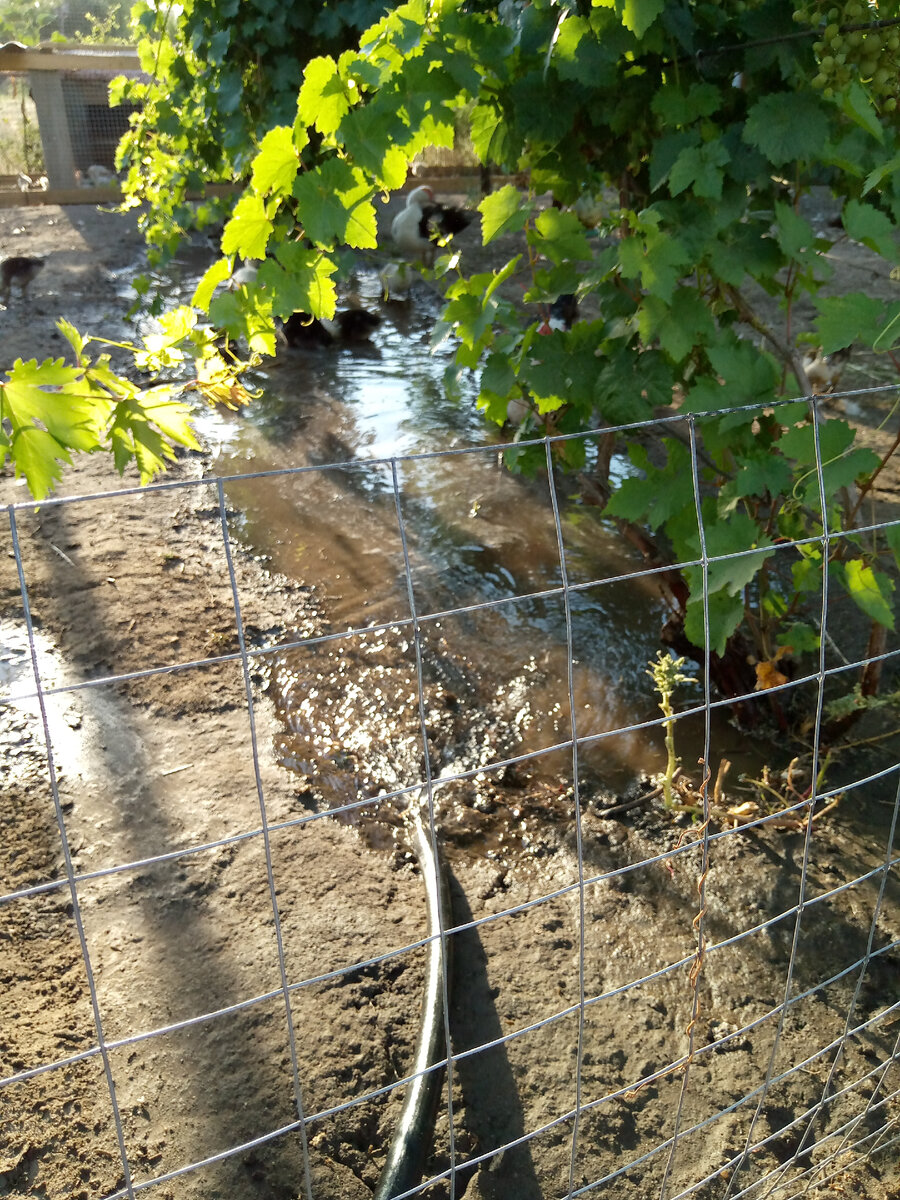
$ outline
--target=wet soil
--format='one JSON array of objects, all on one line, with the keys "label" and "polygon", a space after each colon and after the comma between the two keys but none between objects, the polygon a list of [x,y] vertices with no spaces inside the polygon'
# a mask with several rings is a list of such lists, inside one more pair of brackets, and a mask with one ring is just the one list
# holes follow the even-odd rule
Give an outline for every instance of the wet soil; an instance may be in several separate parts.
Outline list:
[{"label": "wet soil", "polygon": [[[706,832],[687,814],[674,818],[636,786],[633,808],[606,816],[617,798],[581,781],[576,794],[570,750],[498,769],[491,764],[515,756],[517,701],[487,701],[481,663],[457,653],[450,638],[428,645],[421,679],[414,644],[402,628],[346,640],[288,645],[335,632],[332,598],[312,573],[296,579],[236,536],[227,562],[222,526],[240,533],[242,516],[209,478],[210,459],[184,455],[167,478],[174,485],[130,494],[99,456],[77,463],[60,494],[93,497],[37,510],[19,507],[2,531],[0,665],[11,689],[34,695],[17,557],[23,562],[36,654],[45,695],[0,709],[5,772],[0,836],[0,1196],[105,1197],[147,1187],[148,1195],[363,1200],[372,1194],[402,1098],[383,1089],[403,1078],[412,1056],[423,979],[424,894],[394,803],[379,802],[378,793],[422,781],[420,688],[436,778],[444,749],[482,747],[480,767],[464,780],[435,784],[435,816],[444,841],[453,897],[453,973],[449,1012],[455,1058],[428,1173],[452,1176],[453,1194],[486,1200],[537,1200],[595,1184],[612,1196],[797,1196],[811,1178],[823,1196],[897,1198],[900,883],[893,823],[898,768],[890,757],[849,759],[840,807],[813,823],[811,831],[790,820],[732,830],[723,819]],[[140,260],[139,240],[127,218],[86,208],[0,212],[3,252],[52,254],[28,304],[0,312],[3,359],[55,356],[59,343],[53,321],[122,330],[122,283]],[[26,498],[9,475],[0,481],[4,504]],[[450,1195],[449,1180],[425,1194]],[[351,803],[341,821],[329,809]]]}]

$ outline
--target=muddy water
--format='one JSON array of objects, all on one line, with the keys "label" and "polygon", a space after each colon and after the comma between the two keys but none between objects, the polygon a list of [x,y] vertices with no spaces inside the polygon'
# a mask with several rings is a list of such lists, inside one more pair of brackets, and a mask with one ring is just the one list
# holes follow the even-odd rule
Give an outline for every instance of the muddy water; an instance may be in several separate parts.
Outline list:
[{"label": "muddy water", "polygon": [[[234,479],[226,486],[237,532],[285,574],[315,587],[336,631],[359,630],[355,636],[280,654],[272,683],[286,722],[281,761],[312,780],[329,808],[420,782],[425,759],[418,699],[422,693],[431,774],[436,777],[555,747],[571,736],[566,615],[556,527],[547,481],[514,478],[499,463],[498,445],[511,435],[490,429],[474,406],[474,382],[464,380],[462,401],[447,399],[442,377],[453,350],[429,346],[440,298],[418,281],[409,302],[384,304],[374,272],[355,279],[357,300],[384,318],[369,343],[335,349],[283,351],[270,369],[254,378],[261,394],[239,417],[219,416],[203,432],[219,445],[214,470]],[[657,649],[663,607],[652,584],[606,582],[639,567],[593,509],[562,501],[562,530],[569,583],[593,585],[571,594],[571,634],[575,660],[571,685],[579,737],[617,730],[658,715],[645,666]],[[615,790],[661,764],[661,737],[651,731],[612,737],[583,752],[582,764],[599,786]],[[554,779],[565,773],[572,755],[561,751],[529,764],[529,771]],[[421,631],[421,660],[417,662],[411,628],[410,588]]]}]

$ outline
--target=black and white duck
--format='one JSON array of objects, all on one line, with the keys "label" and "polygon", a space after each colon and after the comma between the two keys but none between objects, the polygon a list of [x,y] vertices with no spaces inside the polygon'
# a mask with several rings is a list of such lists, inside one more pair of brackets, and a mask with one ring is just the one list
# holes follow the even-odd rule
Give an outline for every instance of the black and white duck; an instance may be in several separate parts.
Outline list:
[{"label": "black and white duck", "polygon": [[405,207],[394,217],[391,227],[391,236],[398,251],[406,257],[420,261],[427,266],[433,265],[436,250],[441,241],[463,231],[474,219],[475,214],[463,208],[445,205],[437,201],[431,186],[423,185],[414,189],[408,194]]}]

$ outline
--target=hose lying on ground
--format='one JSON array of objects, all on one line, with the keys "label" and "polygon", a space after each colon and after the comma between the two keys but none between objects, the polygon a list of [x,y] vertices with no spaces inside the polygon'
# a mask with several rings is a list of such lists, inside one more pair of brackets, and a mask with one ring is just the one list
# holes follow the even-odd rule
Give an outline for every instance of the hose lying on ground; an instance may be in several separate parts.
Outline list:
[{"label": "hose lying on ground", "polygon": [[444,970],[446,965],[448,988],[450,977],[450,944],[445,941],[442,955],[441,930],[449,927],[450,904],[448,878],[445,866],[436,854],[420,813],[416,811],[409,819],[411,839],[426,888],[429,944],[420,1030],[410,1074],[416,1075],[409,1085],[374,1200],[390,1200],[414,1187],[420,1182],[433,1132],[444,1072],[439,1069],[420,1074],[446,1057],[444,1013]]}]

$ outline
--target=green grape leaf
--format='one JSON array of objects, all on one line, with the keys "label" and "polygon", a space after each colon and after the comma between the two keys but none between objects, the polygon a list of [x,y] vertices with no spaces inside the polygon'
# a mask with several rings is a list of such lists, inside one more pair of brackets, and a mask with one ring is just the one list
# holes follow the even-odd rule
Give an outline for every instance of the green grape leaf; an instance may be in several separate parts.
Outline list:
[{"label": "green grape leaf", "polygon": [[55,482],[62,477],[60,462],[71,464],[71,457],[67,450],[46,430],[30,425],[14,431],[9,441],[9,452],[15,464],[16,477],[25,477],[31,495],[38,500],[45,498],[51,491]]},{"label": "green grape leaf", "polygon": [[235,338],[244,337],[251,349],[271,356],[275,355],[275,337],[271,306],[271,301],[264,301],[262,296],[252,295],[243,299],[233,292],[224,292],[213,297],[209,311],[210,321],[215,327]]},{"label": "green grape leaf", "polygon": [[512,184],[507,184],[495,192],[488,194],[477,207],[482,215],[482,241],[485,246],[497,237],[522,230],[531,215],[532,207],[530,202],[524,201],[519,191]]},{"label": "green grape leaf", "polygon": [[181,445],[196,451],[201,448],[190,422],[193,418],[191,408],[186,404],[173,398],[171,388],[166,388],[145,392],[137,400],[147,420],[162,432],[164,436]]},{"label": "green grape leaf", "polygon": [[857,80],[853,80],[849,87],[845,88],[841,94],[841,101],[843,109],[847,116],[868,133],[880,142],[884,141],[884,132],[871,98],[865,89]]},{"label": "green grape leaf", "polygon": [[796,622],[781,631],[776,635],[776,641],[779,646],[784,646],[796,655],[817,652],[820,647],[820,637],[817,630],[810,625],[800,622]]},{"label": "green grape leaf", "polygon": [[254,194],[246,192],[237,203],[232,217],[225,226],[222,239],[222,250],[226,256],[240,255],[245,259],[260,260],[265,258],[267,243],[273,229],[272,223],[267,215],[263,200]]},{"label": "green grape leaf", "polygon": [[293,130],[286,126],[277,126],[266,133],[261,142],[259,151],[253,162],[251,181],[253,188],[259,193],[269,195],[286,196],[290,195],[299,165],[298,150],[303,148],[296,145]]},{"label": "green grape leaf", "polygon": [[618,252],[622,274],[627,278],[640,275],[644,288],[666,302],[670,301],[680,276],[691,266],[691,256],[686,246],[678,238],[654,229],[647,229],[643,235],[624,238],[619,244]]},{"label": "green grape leaf", "polygon": [[891,605],[895,584],[884,572],[874,570],[860,559],[852,559],[844,563],[833,564],[833,572],[837,577],[860,610],[879,624],[891,630],[895,629],[895,620]]},{"label": "green grape leaf", "polygon": [[295,182],[293,193],[297,201],[297,212],[307,237],[322,246],[329,246],[336,242],[343,242],[356,248],[377,248],[376,214],[371,201],[372,189],[362,171],[341,160],[329,159],[313,170],[300,175]]},{"label": "green grape leaf", "polygon": [[743,133],[744,141],[760,150],[776,167],[796,160],[812,160],[818,156],[828,137],[828,119],[821,103],[815,96],[805,92],[779,92],[767,95],[753,103],[748,113]]},{"label": "green grape leaf", "polygon": [[[817,297],[815,303],[819,314],[815,326],[820,338],[823,353],[829,354],[838,349],[843,349],[857,340],[872,345],[881,322],[884,309],[882,302],[862,292],[852,292],[841,296],[827,297]],[[882,330],[877,336],[882,337],[886,331]]]},{"label": "green grape leaf", "polygon": [[373,104],[363,107],[355,108],[341,124],[341,135],[347,152],[358,166],[370,172],[379,185],[390,190],[400,189],[405,183],[408,171],[408,157],[398,144],[385,144],[389,141],[400,142],[403,125],[395,113],[387,117]]},{"label": "green grape leaf", "polygon": [[871,205],[852,199],[845,204],[842,216],[843,223],[848,236],[861,243],[889,260],[895,261],[899,258],[894,224],[885,213]]},{"label": "green grape leaf", "polygon": [[622,20],[624,25],[640,39],[664,10],[666,5],[666,0],[624,0],[622,7]]},{"label": "green grape leaf", "polygon": [[900,153],[880,164],[869,173],[864,182],[862,194],[865,195],[882,183],[882,181],[900,170]]},{"label": "green grape leaf", "polygon": [[275,261],[268,259],[260,268],[258,279],[272,294],[273,312],[284,319],[295,312],[305,312],[318,318],[332,318],[336,307],[336,288],[331,276],[337,271],[337,264],[318,251],[306,248],[292,241],[279,247]]},{"label": "green grape leaf", "polygon": [[[705,520],[704,536],[708,565],[707,585],[710,592],[724,591],[733,595],[738,593],[754,579],[762,565],[775,552],[772,543],[765,535],[761,535],[759,527],[746,512],[734,512],[724,519],[713,522]],[[685,575],[693,593],[702,587],[702,569],[700,565],[686,568]],[[700,557],[700,541],[692,535],[690,542],[691,557]]]},{"label": "green grape leaf", "polygon": [[670,304],[666,304],[656,296],[648,294],[639,313],[639,327],[643,338],[648,344],[657,336],[662,350],[676,362],[682,362],[698,344],[704,344],[713,338],[715,331],[714,321],[707,305],[695,291],[687,288],[677,288]]},{"label": "green grape leaf", "polygon": [[339,74],[336,62],[329,55],[312,58],[306,65],[298,102],[298,116],[307,125],[312,125],[323,135],[334,134],[339,127],[350,106],[346,85]]},{"label": "green grape leaf", "polygon": [[680,84],[667,82],[657,89],[651,101],[651,111],[667,123],[685,127],[700,117],[713,115],[721,104],[721,90],[712,83],[696,83],[691,85],[686,93]]},{"label": "green grape leaf", "polygon": [[[785,456],[805,465],[815,466],[817,461],[816,450],[816,433],[810,424],[802,424],[787,430],[776,442],[776,446]],[[851,445],[855,436],[853,429],[845,421],[831,419],[821,423],[818,428],[818,439],[821,457],[823,463],[833,460],[843,454]]]},{"label": "green grape leaf", "polygon": [[741,460],[738,472],[735,477],[735,494],[740,497],[756,496],[761,497],[768,495],[776,497],[788,491],[792,483],[793,475],[790,465],[781,455],[768,453]]},{"label": "green grape leaf", "polygon": [[818,258],[817,238],[812,226],[789,205],[782,202],[776,202],[775,208],[778,244],[786,255],[800,261],[812,261]]},{"label": "green grape leaf", "polygon": [[895,522],[882,529],[886,542],[899,566],[900,564],[900,522]]},{"label": "green grape leaf", "polygon": [[[733,595],[723,591],[709,594],[708,602],[709,637],[710,649],[715,653],[721,655],[726,651],[728,639],[737,629],[744,615],[744,603],[740,594]],[[705,648],[704,609],[702,594],[691,594],[686,606],[684,628],[685,634],[693,644],[701,648]]]},{"label": "green grape leaf", "polygon": [[470,134],[473,146],[481,162],[488,162],[506,163],[515,158],[510,127],[500,110],[492,104],[477,104],[472,111],[470,121]]},{"label": "green grape leaf", "polygon": [[871,343],[873,349],[877,351],[890,350],[895,345],[900,333],[900,304],[895,304],[888,307],[886,314],[886,323]]},{"label": "green grape leaf", "polygon": [[690,450],[680,442],[666,439],[663,443],[669,453],[665,468],[660,469],[652,466],[644,449],[636,446],[629,447],[629,456],[634,466],[643,472],[644,479],[632,477],[624,479],[610,498],[603,512],[631,521],[644,521],[656,530],[686,508],[693,508],[693,485],[690,467]]},{"label": "green grape leaf", "polygon": [[196,287],[191,302],[196,307],[207,312],[213,295],[219,285],[229,279],[232,273],[230,265],[227,259],[220,259],[211,265],[203,275]]},{"label": "green grape leaf", "polygon": [[175,457],[172,447],[168,445],[160,432],[151,425],[142,407],[131,401],[123,401],[117,405],[110,433],[116,465],[121,474],[132,459],[137,464],[143,486],[165,469],[167,461],[173,461]]},{"label": "green grape leaf", "polygon": [[535,229],[528,237],[529,243],[556,265],[573,260],[591,260],[593,252],[584,228],[575,213],[563,211],[551,207],[540,213],[535,222]]},{"label": "green grape leaf", "polygon": [[722,195],[724,175],[723,168],[731,160],[728,151],[718,139],[682,150],[668,174],[669,191],[674,198],[690,186],[696,196],[717,201]]}]

